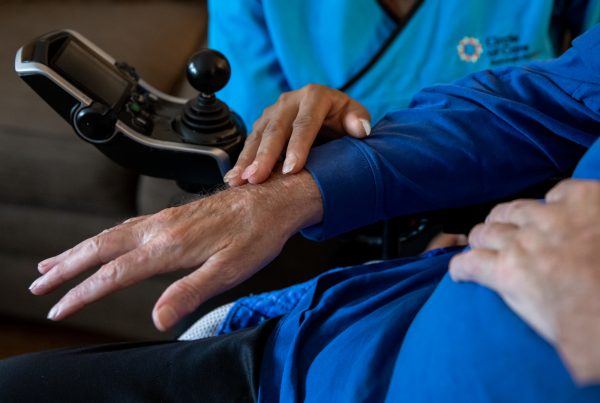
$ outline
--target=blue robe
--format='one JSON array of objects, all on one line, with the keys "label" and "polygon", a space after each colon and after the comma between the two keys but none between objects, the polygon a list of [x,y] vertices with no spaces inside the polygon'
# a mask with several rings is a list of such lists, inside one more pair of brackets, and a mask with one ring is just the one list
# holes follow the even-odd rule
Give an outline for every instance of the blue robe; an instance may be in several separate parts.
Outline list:
[{"label": "blue robe", "polygon": [[[458,250],[442,250],[426,256],[332,270],[308,283],[299,301],[279,322],[266,347],[262,364],[259,397],[264,402],[327,401],[359,401],[454,402],[477,401],[546,402],[589,402],[600,400],[600,387],[577,388],[554,349],[517,317],[495,293],[479,285],[453,283],[446,274],[449,260]],[[600,180],[600,48],[600,25],[575,41],[572,49],[555,61],[535,63],[519,68],[506,68],[478,73],[451,84],[425,90],[416,95],[410,108],[386,115],[366,141],[344,138],[324,145],[312,151],[307,167],[321,189],[325,210],[323,222],[305,230],[306,234],[319,239],[388,217],[423,211],[469,205],[506,197],[554,175],[570,176],[580,160],[577,176]]]}]

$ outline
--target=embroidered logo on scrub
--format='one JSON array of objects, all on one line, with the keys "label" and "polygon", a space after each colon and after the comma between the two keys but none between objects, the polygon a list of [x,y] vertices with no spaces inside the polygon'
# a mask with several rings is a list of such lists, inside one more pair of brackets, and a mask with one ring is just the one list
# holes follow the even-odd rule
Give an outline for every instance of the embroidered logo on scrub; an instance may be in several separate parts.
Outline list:
[{"label": "embroidered logo on scrub", "polygon": [[530,60],[538,56],[538,52],[532,50],[528,44],[522,42],[520,36],[516,34],[510,34],[501,36],[493,35],[488,36],[482,41],[475,37],[466,36],[460,40],[457,46],[457,51],[460,58],[463,62],[475,63],[480,60],[485,51],[486,56],[492,66],[499,65],[513,64]]},{"label": "embroidered logo on scrub", "polygon": [[483,48],[480,42],[477,38],[473,37],[465,37],[461,39],[457,47],[457,51],[459,56],[462,61],[473,63],[477,62],[481,56],[483,52]]},{"label": "embroidered logo on scrub", "polygon": [[484,42],[486,49],[486,53],[490,59],[491,65],[513,64],[530,60],[535,58],[539,53],[531,49],[529,44],[523,42],[518,34],[507,34],[509,35],[495,36],[494,35],[486,37]]}]

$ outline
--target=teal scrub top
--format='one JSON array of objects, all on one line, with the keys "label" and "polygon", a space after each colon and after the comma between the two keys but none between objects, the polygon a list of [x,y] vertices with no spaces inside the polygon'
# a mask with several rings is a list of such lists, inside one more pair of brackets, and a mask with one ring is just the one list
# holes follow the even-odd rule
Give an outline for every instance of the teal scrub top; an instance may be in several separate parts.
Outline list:
[{"label": "teal scrub top", "polygon": [[[415,93],[422,88],[451,81],[480,70],[528,63],[535,59],[547,59],[557,56],[564,46],[566,31],[578,35],[600,19],[600,0],[583,1],[521,0],[503,1],[481,0],[431,0],[417,1],[413,12],[403,21],[396,20],[376,0],[209,0],[209,46],[221,51],[228,57],[232,67],[231,81],[218,95],[241,115],[248,127],[260,116],[264,108],[276,102],[279,94],[314,83],[340,89],[361,103],[370,111],[374,123],[386,113],[406,107]],[[352,85],[345,89],[349,81],[368,66],[365,73]]]}]

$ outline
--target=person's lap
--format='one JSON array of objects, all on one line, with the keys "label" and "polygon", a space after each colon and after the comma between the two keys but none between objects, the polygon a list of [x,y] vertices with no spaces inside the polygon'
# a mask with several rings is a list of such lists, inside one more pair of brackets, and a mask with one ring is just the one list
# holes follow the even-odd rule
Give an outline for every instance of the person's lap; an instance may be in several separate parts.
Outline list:
[{"label": "person's lap", "polygon": [[115,401],[119,396],[128,401],[159,399],[170,401],[197,396],[204,401],[255,400],[259,373],[261,398],[286,398],[290,394],[312,400],[341,393],[352,400],[363,397],[407,401],[463,401],[474,396],[482,401],[509,398],[514,401],[548,400],[593,401],[600,396],[598,388],[579,389],[574,385],[555,351],[514,314],[494,293],[480,286],[454,283],[445,274],[449,259],[455,254],[441,252],[440,256],[400,260],[333,270],[315,278],[300,299],[281,320],[244,331],[192,342],[126,344],[67,350],[22,356],[0,362],[0,401],[25,401],[28,397],[55,396],[62,401]]},{"label": "person's lap", "polygon": [[316,401],[326,396],[346,401],[357,401],[363,398],[396,401],[542,401],[600,401],[600,387],[580,388],[575,385],[555,350],[514,313],[495,293],[479,285],[454,283],[446,274],[449,260],[455,253],[443,253],[431,258],[398,261],[335,271],[320,277],[313,287],[296,307],[278,323],[266,349],[261,378],[275,381],[261,382],[261,395],[268,400],[276,396]]},{"label": "person's lap", "polygon": [[462,402],[466,399],[474,401],[553,402],[600,402],[600,386],[584,388],[576,387],[555,349],[514,313],[496,293],[479,285],[453,282],[447,274],[412,323],[396,360],[388,399],[396,402],[398,395],[409,402]]}]

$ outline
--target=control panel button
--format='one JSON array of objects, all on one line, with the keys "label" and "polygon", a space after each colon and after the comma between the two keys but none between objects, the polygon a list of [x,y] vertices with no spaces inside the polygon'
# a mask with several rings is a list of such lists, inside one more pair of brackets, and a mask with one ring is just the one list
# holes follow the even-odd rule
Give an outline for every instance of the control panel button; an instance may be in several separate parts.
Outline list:
[{"label": "control panel button", "polygon": [[130,102],[128,105],[130,111],[134,113],[139,113],[142,109],[140,104],[136,102]]},{"label": "control panel button", "polygon": [[103,142],[108,140],[113,136],[117,119],[116,114],[108,106],[101,103],[95,102],[89,106],[81,109],[76,115],[74,119],[74,126],[76,130],[81,137],[90,142]]},{"label": "control panel button", "polygon": [[134,117],[133,122],[137,129],[141,129],[141,131],[146,131],[150,128],[151,122],[147,119],[141,116],[138,116]]}]

